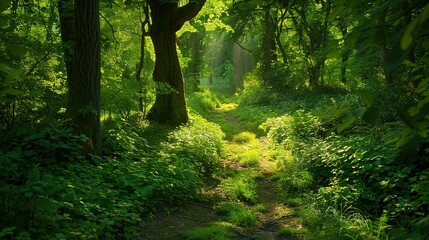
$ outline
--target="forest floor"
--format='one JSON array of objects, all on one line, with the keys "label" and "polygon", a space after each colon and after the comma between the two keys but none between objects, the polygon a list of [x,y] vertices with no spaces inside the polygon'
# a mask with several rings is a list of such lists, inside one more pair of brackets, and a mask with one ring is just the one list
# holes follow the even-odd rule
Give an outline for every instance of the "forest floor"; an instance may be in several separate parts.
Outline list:
[{"label": "forest floor", "polygon": [[[239,154],[248,151],[249,144],[233,141],[233,136],[237,134],[248,130],[234,115],[236,104],[230,103],[223,105],[214,111],[206,119],[220,124],[226,135],[227,141],[225,145],[226,152],[222,161],[224,174],[208,182],[202,192],[204,200],[188,203],[169,213],[159,212],[154,214],[141,229],[141,234],[135,239],[148,240],[197,239],[219,240],[223,239],[256,240],[288,239],[292,240],[301,239],[305,230],[300,219],[296,213],[299,209],[285,205],[280,194],[275,177],[276,167],[275,162],[268,157],[267,142],[265,138],[257,138],[254,144],[260,154],[258,164],[251,166],[240,165]],[[222,180],[228,177],[235,176],[241,174],[247,174],[251,176],[256,186],[256,201],[246,206],[256,217],[254,224],[240,225],[223,216],[216,211],[216,207],[229,201],[222,186]],[[209,226],[220,226],[226,229],[227,233],[220,233]]]}]

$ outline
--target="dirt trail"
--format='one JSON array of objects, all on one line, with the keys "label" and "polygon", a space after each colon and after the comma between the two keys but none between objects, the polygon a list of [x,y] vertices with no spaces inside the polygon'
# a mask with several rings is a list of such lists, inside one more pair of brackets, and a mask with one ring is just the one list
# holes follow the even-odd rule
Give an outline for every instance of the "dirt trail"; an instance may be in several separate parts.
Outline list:
[{"label": "dirt trail", "polygon": [[[290,234],[291,230],[285,231],[283,229],[290,229],[300,231],[302,228],[299,218],[295,215],[295,209],[288,207],[282,202],[276,180],[272,177],[276,170],[275,163],[267,155],[268,152],[266,140],[262,138],[258,140],[260,148],[259,166],[251,168],[242,167],[238,164],[237,153],[243,147],[240,144],[228,141],[226,147],[229,152],[228,156],[223,160],[224,165],[230,170],[238,172],[246,171],[251,173],[254,178],[257,185],[257,205],[262,206],[263,211],[257,211],[257,217],[256,226],[248,228],[237,227],[233,227],[229,230],[236,236],[229,239],[252,240],[301,239],[299,234]],[[206,193],[208,198],[213,200],[208,203],[203,203],[193,202],[181,207],[179,210],[170,214],[160,212],[155,214],[151,220],[147,222],[141,230],[141,235],[134,239],[149,240],[163,240],[186,239],[184,234],[190,230],[200,227],[204,227],[216,222],[222,221],[221,217],[217,215],[214,209],[221,201],[226,201],[216,187],[212,186],[202,191]],[[246,130],[244,126],[237,120],[233,114],[234,107],[228,106],[226,110],[222,109],[214,113],[220,115],[220,118],[227,121],[228,128],[234,130],[229,135],[228,140],[233,135]]]}]

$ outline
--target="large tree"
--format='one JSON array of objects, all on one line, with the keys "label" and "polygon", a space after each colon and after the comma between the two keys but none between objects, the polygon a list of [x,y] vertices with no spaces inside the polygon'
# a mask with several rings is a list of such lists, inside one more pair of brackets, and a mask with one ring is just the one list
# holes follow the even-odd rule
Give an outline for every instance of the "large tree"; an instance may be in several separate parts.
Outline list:
[{"label": "large tree", "polygon": [[206,0],[192,0],[182,6],[179,6],[179,1],[155,0],[148,0],[151,11],[151,18],[152,22],[150,32],[150,36],[154,45],[156,60],[153,74],[153,78],[157,85],[157,89],[156,100],[148,115],[148,119],[161,123],[166,123],[176,126],[188,122],[188,116],[185,99],[183,78],[176,47],[176,32],[181,29],[183,25],[197,15],[202,8]]},{"label": "large tree", "polygon": [[[101,151],[100,122],[100,32],[99,9],[99,0],[74,0],[74,6],[73,37],[66,32],[62,32],[63,40],[67,45],[65,53],[67,70],[68,96],[67,113],[76,132],[87,136],[88,140],[85,144],[84,149],[85,153],[100,155]],[[60,13],[67,13],[70,8],[70,4],[65,10],[60,8]],[[71,47],[72,44],[72,54],[67,52],[67,47]],[[68,22],[67,14],[62,21]],[[64,30],[64,24],[60,30]],[[71,57],[71,63],[68,57]],[[73,41],[71,45],[69,41]]]}]

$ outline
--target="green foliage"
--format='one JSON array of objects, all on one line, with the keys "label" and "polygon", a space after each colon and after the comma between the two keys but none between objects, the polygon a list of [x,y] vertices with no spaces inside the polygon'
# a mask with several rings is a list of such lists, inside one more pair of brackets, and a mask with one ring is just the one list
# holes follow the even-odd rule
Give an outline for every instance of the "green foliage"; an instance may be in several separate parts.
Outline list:
[{"label": "green foliage", "polygon": [[320,120],[311,113],[303,110],[298,110],[291,116],[285,115],[281,117],[275,118],[270,118],[259,127],[266,132],[269,139],[273,140],[275,144],[282,144],[285,142],[301,139],[302,140],[308,140],[315,137],[319,137],[322,133],[323,129]]},{"label": "green foliage", "polygon": [[190,119],[190,123],[179,128],[170,134],[168,138],[168,142],[164,145],[165,150],[175,154],[180,158],[184,158],[194,163],[198,168],[198,175],[203,176],[209,176],[217,170],[220,166],[219,157],[223,150],[223,140],[224,135],[219,126],[215,124],[208,122],[200,116],[196,115]]},{"label": "green foliage", "polygon": [[292,239],[301,239],[304,235],[305,231],[303,229],[299,229],[287,227],[282,227],[277,233],[278,236],[283,238]]},{"label": "green foliage", "polygon": [[226,216],[227,220],[232,223],[242,227],[252,227],[256,225],[256,222],[257,218],[255,213],[253,212],[246,206],[241,203],[234,203],[226,202],[222,204],[217,206],[215,210],[218,214]]},{"label": "green foliage", "polygon": [[347,211],[341,212],[333,208],[320,209],[313,206],[309,205],[300,212],[300,216],[303,218],[304,222],[308,228],[305,235],[306,240],[307,239],[347,239],[380,240],[381,239],[400,239],[405,236],[396,236],[399,238],[390,238],[387,233],[390,227],[387,223],[387,219],[384,215],[377,221],[373,222],[365,218],[362,214],[351,211]]},{"label": "green foliage", "polygon": [[241,132],[240,134],[234,135],[232,140],[235,142],[242,143],[248,143],[256,140],[256,135],[252,132]]},{"label": "green foliage", "polygon": [[222,181],[221,185],[224,192],[228,199],[232,201],[241,201],[245,203],[252,204],[256,203],[257,196],[256,191],[256,185],[252,177],[249,173],[240,173],[236,175],[226,179]]},{"label": "green foliage", "polygon": [[202,88],[200,91],[192,93],[188,98],[188,103],[190,108],[196,111],[197,113],[202,114],[206,114],[214,110],[220,106],[220,101],[216,95],[208,89]]},{"label": "green foliage", "polygon": [[243,152],[238,155],[239,161],[240,166],[247,167],[253,167],[258,165],[259,164],[260,150],[258,149],[250,149],[248,150]]},{"label": "green foliage", "polygon": [[[191,123],[174,131],[163,139],[158,149],[151,149],[148,141],[141,136],[144,126],[137,127],[125,122],[112,122],[105,133],[105,158],[94,157],[88,160],[81,155],[82,141],[86,141],[85,137],[74,135],[71,129],[46,129],[32,133],[24,132],[12,133],[9,142],[1,142],[0,175],[1,215],[0,219],[1,233],[11,239],[68,239],[72,238],[87,239],[101,238],[106,239],[131,238],[136,232],[144,216],[160,208],[170,207],[176,203],[195,198],[202,183],[201,173],[213,171],[222,146],[222,133],[218,128],[199,118],[194,118]],[[193,133],[201,132],[204,128],[204,137]],[[204,161],[211,160],[210,167]],[[164,130],[152,130],[159,133]],[[194,135],[185,135],[189,132]]]},{"label": "green foliage", "polygon": [[123,159],[137,160],[141,158],[145,155],[145,152],[149,147],[147,140],[143,137],[141,131],[137,128],[142,127],[135,123],[129,123],[125,121],[115,121],[106,123],[107,127],[102,129],[103,131],[103,155],[115,157]]},{"label": "green foliage", "polygon": [[292,196],[302,195],[304,193],[309,191],[313,188],[314,182],[313,183],[313,178],[310,172],[306,171],[293,171],[289,173],[288,174],[287,170],[283,177],[280,178],[279,183],[279,184],[285,195],[289,197]]}]

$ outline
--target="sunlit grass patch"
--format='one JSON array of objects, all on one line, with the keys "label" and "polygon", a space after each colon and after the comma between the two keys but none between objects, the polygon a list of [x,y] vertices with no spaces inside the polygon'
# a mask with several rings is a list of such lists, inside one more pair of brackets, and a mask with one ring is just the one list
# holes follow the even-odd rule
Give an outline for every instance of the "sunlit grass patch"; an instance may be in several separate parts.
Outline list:
[{"label": "sunlit grass patch", "polygon": [[235,201],[241,201],[246,203],[255,204],[257,196],[256,191],[256,184],[252,176],[248,173],[240,173],[240,174],[233,176],[222,181],[221,185],[225,194],[230,200]]},{"label": "sunlit grass patch", "polygon": [[239,157],[239,164],[244,167],[258,166],[259,162],[260,153],[259,149],[252,149],[239,154],[238,159]]},{"label": "sunlit grass patch", "polygon": [[224,112],[232,111],[236,109],[237,105],[236,103],[225,103],[221,105],[219,109],[219,111]]},{"label": "sunlit grass patch", "polygon": [[243,143],[248,143],[256,140],[256,135],[254,133],[245,131],[246,132],[242,132],[232,137],[234,142]]},{"label": "sunlit grass patch", "polygon": [[216,207],[216,212],[221,215],[225,216],[227,221],[241,227],[252,227],[256,225],[256,223],[257,217],[255,212],[254,212],[243,204],[241,203],[234,203],[226,202]]}]

